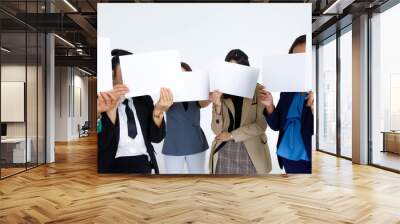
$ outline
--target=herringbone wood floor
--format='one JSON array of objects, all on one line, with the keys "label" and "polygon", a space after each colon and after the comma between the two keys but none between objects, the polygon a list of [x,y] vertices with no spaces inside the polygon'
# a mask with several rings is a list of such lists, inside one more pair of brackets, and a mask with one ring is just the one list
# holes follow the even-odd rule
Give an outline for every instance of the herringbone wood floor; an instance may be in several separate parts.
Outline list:
[{"label": "herringbone wood floor", "polygon": [[309,175],[250,177],[208,177],[204,176],[180,177],[165,176],[161,177],[148,177],[128,175],[97,175],[96,170],[96,139],[92,137],[67,144],[57,144],[56,163],[40,167],[7,179],[0,181],[0,223],[172,223],[375,223],[400,223],[400,175],[367,166],[352,165],[350,161],[339,159],[319,152],[314,153],[313,174]]}]

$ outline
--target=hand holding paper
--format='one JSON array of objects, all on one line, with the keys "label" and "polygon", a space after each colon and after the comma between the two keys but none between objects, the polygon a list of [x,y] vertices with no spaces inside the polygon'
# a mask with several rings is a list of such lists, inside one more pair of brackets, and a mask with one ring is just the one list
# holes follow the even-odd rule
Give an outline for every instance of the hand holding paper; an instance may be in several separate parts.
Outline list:
[{"label": "hand holding paper", "polygon": [[220,106],[221,104],[221,97],[223,93],[222,93],[218,90],[216,90],[211,93],[210,94],[210,98],[211,102],[217,106]]},{"label": "hand holding paper", "polygon": [[128,88],[124,85],[122,84],[118,84],[120,85],[115,85],[112,91],[103,92],[99,92],[97,95],[97,114],[99,115],[100,113],[107,112],[111,110],[116,109],[121,99],[125,94],[129,92]]},{"label": "hand holding paper", "polygon": [[274,108],[274,106],[273,98],[272,94],[265,88],[261,89],[258,92],[260,98],[260,102],[264,105],[269,115],[270,114],[273,112]]},{"label": "hand holding paper", "polygon": [[155,106],[155,109],[160,112],[162,113],[167,111],[173,103],[173,96],[171,90],[167,88],[161,88],[160,91],[160,97],[158,101]]}]

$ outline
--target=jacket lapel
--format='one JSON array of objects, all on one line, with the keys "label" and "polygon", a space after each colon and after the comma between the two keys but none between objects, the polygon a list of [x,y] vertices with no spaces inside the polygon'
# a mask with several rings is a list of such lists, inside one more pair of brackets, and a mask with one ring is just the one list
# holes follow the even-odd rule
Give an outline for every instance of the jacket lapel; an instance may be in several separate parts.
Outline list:
[{"label": "jacket lapel", "polygon": [[287,107],[285,113],[285,119],[286,119],[288,112],[292,103],[294,97],[294,93],[292,92],[288,92],[284,94],[287,94]]},{"label": "jacket lapel", "polygon": [[234,117],[235,113],[234,106],[231,98],[227,98],[223,101],[227,107],[230,112],[231,110],[231,112]]},{"label": "jacket lapel", "polygon": [[132,97],[133,102],[136,112],[136,116],[138,116],[134,119],[138,119],[139,123],[140,123],[141,129],[144,139],[147,139],[147,134],[146,130],[143,129],[147,127],[147,125],[143,122],[145,122],[145,118],[143,116],[145,115],[145,111],[144,113],[143,108],[139,101],[140,100],[136,97]]},{"label": "jacket lapel", "polygon": [[[248,113],[250,106],[255,100],[253,99],[243,98],[242,110],[241,121],[241,126],[246,121],[246,117]],[[235,115],[235,111],[234,106],[232,100],[233,99],[228,98],[224,100],[224,102],[227,107],[231,112],[234,117]]]},{"label": "jacket lapel", "polygon": [[246,121],[249,109],[253,101],[253,99],[243,98],[242,112],[241,123],[242,126],[245,121]]},{"label": "jacket lapel", "polygon": [[157,175],[159,172],[159,170],[156,158],[154,149],[152,146],[148,136],[151,129],[150,128],[152,116],[152,111],[150,112],[150,116],[146,103],[146,98],[142,97],[132,97],[133,103],[135,107],[137,117],[134,119],[138,119],[140,124],[142,133],[145,143],[147,151],[150,157],[150,161],[151,165]]},{"label": "jacket lapel", "polygon": [[184,114],[182,115],[186,118],[184,119],[187,119],[190,123],[191,121],[190,113],[189,113],[191,109],[191,102],[188,102],[188,108],[186,112],[185,110],[182,102],[181,102],[177,104],[180,104],[176,106],[178,106],[177,110],[178,108],[179,112],[179,113]]},{"label": "jacket lapel", "polygon": [[[117,107],[116,114],[116,118],[115,125],[116,133],[115,137],[116,137],[117,146],[118,148],[118,144],[120,136],[120,126],[119,122],[120,124],[119,119],[119,110]],[[116,150],[115,153],[117,152]],[[114,156],[115,158],[115,155]]]}]

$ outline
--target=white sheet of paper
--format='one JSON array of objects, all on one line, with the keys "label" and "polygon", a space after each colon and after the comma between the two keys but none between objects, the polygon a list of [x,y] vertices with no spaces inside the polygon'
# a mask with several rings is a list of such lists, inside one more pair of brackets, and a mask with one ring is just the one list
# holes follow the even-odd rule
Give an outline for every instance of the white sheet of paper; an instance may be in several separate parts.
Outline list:
[{"label": "white sheet of paper", "polygon": [[143,53],[136,54],[120,57],[120,62],[122,75],[124,84],[128,87],[130,91],[127,95],[128,97],[148,95],[152,96],[154,100],[158,100],[160,88],[164,87],[168,88],[173,85],[175,75],[181,72],[180,59],[180,53],[176,50],[168,50],[166,51],[162,51]]},{"label": "white sheet of paper", "polygon": [[193,72],[181,72],[177,74],[175,79],[174,85],[170,86],[173,96],[174,102],[196,101],[205,100],[209,99],[209,75],[207,72],[199,71]]},{"label": "white sheet of paper", "polygon": [[108,91],[112,90],[113,87],[112,82],[112,65],[111,61],[112,57],[111,54],[111,50],[110,39],[105,37],[98,37],[97,42],[97,92],[101,92]]},{"label": "white sheet of paper", "polygon": [[215,65],[215,67],[211,70],[210,75],[210,91],[218,90],[223,93],[244,97],[249,98],[253,98],[255,89],[256,87],[259,73],[259,69],[247,66],[226,62],[222,62]]},{"label": "white sheet of paper", "polygon": [[271,56],[267,56],[263,58],[263,65],[261,73],[262,75],[263,84],[269,91],[274,92],[304,92],[308,91],[312,89],[312,75],[309,68],[307,68],[309,61],[305,53],[299,53],[297,54],[292,54]]}]

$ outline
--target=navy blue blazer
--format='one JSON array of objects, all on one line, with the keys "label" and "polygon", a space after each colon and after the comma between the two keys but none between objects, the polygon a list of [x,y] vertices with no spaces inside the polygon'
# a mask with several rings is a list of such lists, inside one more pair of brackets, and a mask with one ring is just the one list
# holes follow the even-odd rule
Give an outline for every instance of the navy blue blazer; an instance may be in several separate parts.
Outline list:
[{"label": "navy blue blazer", "polygon": [[200,125],[200,106],[197,101],[188,102],[188,107],[186,112],[182,102],[178,103],[174,103],[169,109],[166,114],[166,135],[164,141],[162,152],[164,155],[177,156],[181,156],[190,155],[202,152],[209,148],[205,135]]},{"label": "navy blue blazer", "polygon": [[[279,131],[279,135],[277,145],[277,149],[283,137],[285,132],[284,128],[286,121],[287,114],[293,100],[295,92],[282,92],[278,103],[274,111],[271,115],[267,115],[266,111],[263,112],[266,118],[267,122],[271,129],[275,131]],[[311,161],[312,155],[311,151],[312,145],[312,136],[314,132],[314,119],[312,111],[310,107],[306,106],[306,102],[305,100],[303,107],[301,119],[301,133],[303,141],[307,154]],[[283,166],[280,156],[278,156],[279,165],[282,170]]]}]

